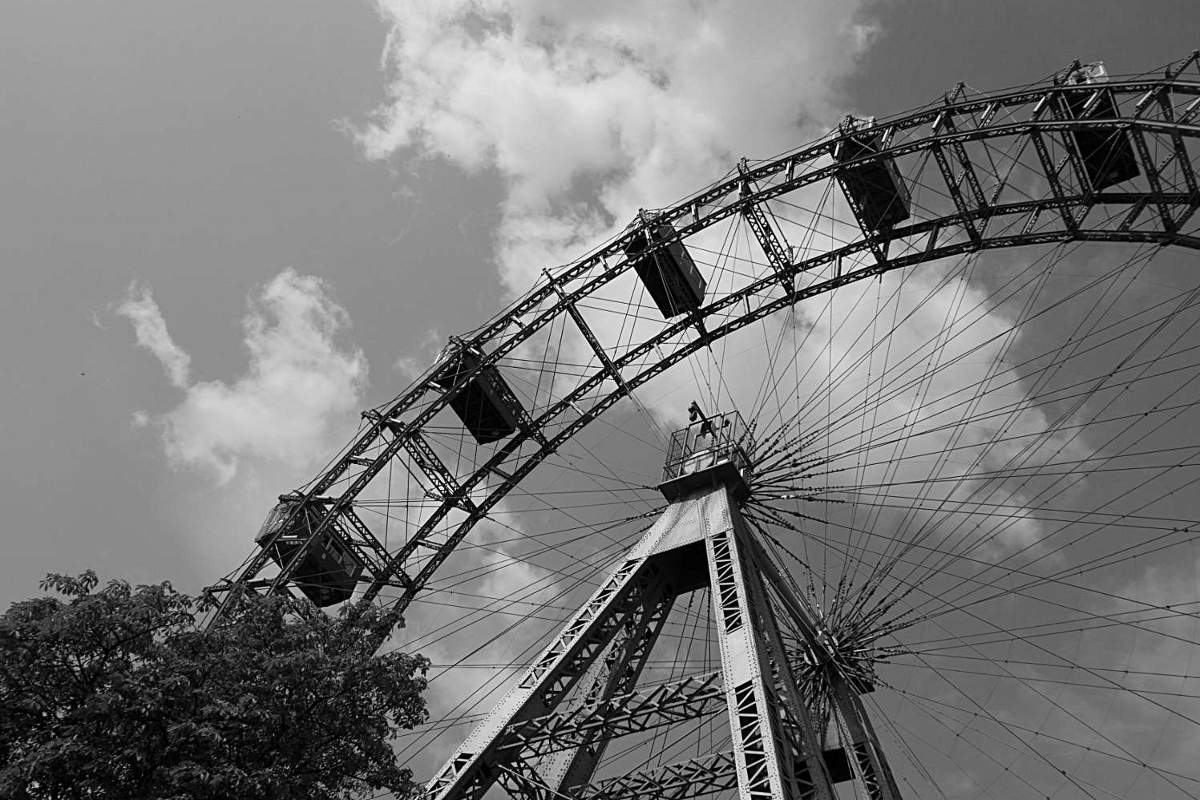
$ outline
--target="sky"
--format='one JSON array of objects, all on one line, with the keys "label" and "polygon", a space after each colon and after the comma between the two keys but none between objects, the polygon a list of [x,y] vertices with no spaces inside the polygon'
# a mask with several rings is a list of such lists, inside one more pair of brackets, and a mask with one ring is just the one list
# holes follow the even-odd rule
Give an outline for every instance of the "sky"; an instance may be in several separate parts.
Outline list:
[{"label": "sky", "polygon": [[360,410],[394,395],[431,360],[450,334],[479,325],[548,266],[564,263],[620,229],[639,207],[660,207],[724,174],[740,156],[764,157],[815,138],[847,113],[887,115],[930,101],[961,81],[980,91],[1038,80],[1074,60],[1104,60],[1114,72],[1150,69],[1200,47],[1200,13],[1193,2],[934,2],[563,2],[258,2],[59,4],[13,0],[0,36],[0,261],[6,280],[0,299],[0,493],[6,513],[0,562],[0,604],[32,595],[46,572],[83,571],[196,591],[241,561],[274,497],[307,480],[352,433]]},{"label": "sky", "polygon": [[[194,591],[239,559],[270,496],[300,482],[341,442],[330,427],[405,386],[404,364],[426,364],[448,334],[490,317],[528,247],[580,253],[599,240],[546,238],[543,205],[578,153],[550,154],[562,164],[531,168],[517,150],[504,162],[447,150],[424,131],[383,142],[391,92],[404,77],[386,51],[396,8],[365,3],[149,3],[62,6],[16,0],[0,35],[0,92],[7,110],[0,127],[5,189],[0,195],[0,252],[5,273],[0,360],[7,378],[0,399],[5,525],[0,600],[29,596],[44,573],[95,570],[136,581],[167,580]],[[802,84],[817,129],[843,109],[887,113],[924,103],[962,80],[978,88],[998,88],[1042,77],[1077,57],[1140,70],[1191,52],[1199,20],[1188,2],[1121,3],[917,2],[868,4],[765,4],[720,58],[745,61],[766,86]],[[193,442],[164,439],[149,421],[173,412],[203,415],[203,400],[255,377],[247,344],[246,315],[263,312],[266,286],[286,291],[289,274],[310,282],[337,313],[324,323],[345,370],[322,400],[304,403],[311,454],[272,444],[288,437],[267,431],[243,448],[237,432],[209,430]],[[729,167],[720,150],[763,156],[807,139],[759,129],[745,108],[731,119],[725,107],[764,100],[704,96],[705,86],[674,102],[736,129],[710,131],[710,153],[694,154],[704,172],[678,175],[654,201],[638,197],[636,175],[607,202],[626,214],[641,203],[662,204],[711,180]],[[517,142],[544,123],[543,109],[510,104],[504,87],[495,85],[491,106],[463,93],[478,135]],[[153,298],[188,369],[169,375],[138,346],[126,311],[139,296]],[[689,36],[685,5],[643,26],[639,3],[611,5],[610,32],[632,27],[646,38]],[[284,431],[296,421],[287,388],[242,387],[280,404],[240,424]],[[830,15],[860,26],[858,49],[849,51],[829,33]],[[599,26],[586,4],[566,4],[563,19]],[[579,155],[616,165],[636,150]],[[525,239],[521,227],[542,222],[543,234]],[[783,6],[793,9],[785,26],[770,23]],[[235,478],[229,477],[230,458],[247,460]],[[755,47],[759,35],[772,35],[774,48]],[[437,4],[411,5],[430,19]],[[532,18],[542,4],[517,4]],[[640,180],[658,187],[662,175],[646,174]],[[539,87],[522,85],[515,96],[523,99]],[[641,111],[664,118],[676,107]],[[405,111],[434,118],[435,109]]]}]

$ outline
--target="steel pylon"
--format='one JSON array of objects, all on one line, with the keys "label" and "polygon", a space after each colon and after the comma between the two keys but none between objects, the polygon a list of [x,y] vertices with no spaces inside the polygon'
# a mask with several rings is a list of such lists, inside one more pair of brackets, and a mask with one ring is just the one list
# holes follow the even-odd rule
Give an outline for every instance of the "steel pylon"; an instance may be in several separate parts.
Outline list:
[{"label": "steel pylon", "polygon": [[[810,660],[832,659],[811,608],[775,568],[738,509],[737,488],[714,473],[710,484],[675,500],[629,551],[506,695],[426,785],[428,800],[476,800],[497,785],[514,798],[633,800],[637,798],[687,798],[735,789],[742,800],[833,800],[835,780],[855,779],[871,800],[899,800],[899,792],[857,692],[833,670],[825,675],[831,689],[827,702],[837,711],[853,753],[853,767],[844,759],[842,776],[832,770],[820,743],[824,740],[806,707],[780,634],[777,606],[790,617],[788,630],[799,631]],[[731,748],[685,761],[596,781],[594,772],[610,739],[719,712],[723,705],[728,716]],[[707,585],[712,601],[722,669],[641,688],[638,679],[675,599]]]}]

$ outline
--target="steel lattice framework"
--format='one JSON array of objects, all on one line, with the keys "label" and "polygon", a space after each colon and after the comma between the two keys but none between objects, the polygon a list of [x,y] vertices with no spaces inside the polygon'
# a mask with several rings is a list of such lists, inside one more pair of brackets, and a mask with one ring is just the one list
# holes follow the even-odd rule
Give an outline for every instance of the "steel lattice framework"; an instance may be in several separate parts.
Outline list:
[{"label": "steel lattice framework", "polygon": [[[718,483],[671,504],[534,663],[427,786],[432,798],[479,798],[497,781],[513,795],[548,799],[572,791],[577,797],[693,797],[736,786],[743,798],[834,798],[833,783],[768,600],[769,588],[799,623],[810,652],[825,651],[813,614],[776,571],[744,521],[728,486]],[[704,584],[710,585],[720,627],[721,670],[636,692],[624,691],[637,681],[672,601]],[[724,708],[730,714],[731,750],[592,784],[591,779],[605,744],[618,736],[698,717]],[[833,673],[833,696],[841,718],[849,723],[860,779],[874,800],[898,800],[900,795],[861,701],[842,676]],[[605,652],[600,670],[593,674],[588,703],[566,714],[554,713],[568,692],[586,677]],[[558,751],[569,751],[570,757],[552,774],[539,773],[533,759]]]},{"label": "steel lattice framework", "polygon": [[[741,161],[727,177],[655,215],[655,224],[671,223],[683,243],[724,220],[741,218],[757,240],[769,269],[618,346],[592,327],[583,308],[633,267],[625,251],[645,232],[644,221],[574,263],[546,271],[546,278],[485,325],[455,341],[479,357],[449,381],[439,362],[399,397],[365,413],[356,439],[308,485],[289,496],[291,517],[259,540],[259,547],[239,569],[209,590],[221,600],[218,617],[245,591],[287,593],[308,550],[333,536],[363,564],[356,599],[407,609],[476,524],[541,463],[622,398],[711,343],[810,298],[889,272],[944,258],[1000,248],[1073,242],[1146,243],[1200,249],[1196,140],[1200,137],[1200,62],[1195,54],[1159,75],[1082,86],[1058,81],[990,94],[971,94],[961,86],[931,106],[827,137],[767,162]],[[437,798],[478,798],[496,782],[512,793],[548,799],[569,790],[576,798],[686,797],[738,787],[743,797],[833,797],[830,780],[819,760],[798,684],[763,598],[768,591],[820,649],[811,611],[772,572],[723,488],[673,504],[559,635],[509,696],[429,785]],[[570,390],[527,412],[500,380],[492,389],[513,399],[515,430],[466,470],[449,465],[430,442],[429,427],[457,396],[548,327],[568,321],[595,359]],[[938,201],[923,205],[897,225],[873,226],[867,210],[849,198],[858,234],[817,253],[788,245],[771,203],[846,181],[852,171],[882,164],[933,164]],[[725,626],[722,669],[647,689],[635,683],[673,598],[707,581]],[[591,780],[603,743],[613,737],[714,713],[729,708],[734,747],[729,751],[599,782]],[[386,546],[354,510],[357,497],[394,463],[422,478],[435,505],[401,546]],[[833,702],[843,720],[858,727],[854,746],[860,779],[871,797],[892,800],[900,796],[857,693],[845,682],[833,687]],[[1138,175],[1099,189],[1080,136],[1128,140]],[[837,157],[840,145],[865,131],[880,144],[874,152],[851,159]],[[591,674],[590,703],[569,710],[558,703]],[[539,775],[529,760],[567,752],[558,775]],[[307,535],[285,551],[272,550],[305,514]],[[681,549],[692,548],[683,568],[667,564]],[[982,156],[996,149],[1016,154],[1006,163]],[[1111,100],[1112,114],[1093,111]]]},{"label": "steel lattice framework", "polygon": [[[537,417],[521,419],[519,430],[471,474],[454,475],[427,444],[421,430],[474,375],[469,373],[449,388],[435,383],[432,369],[394,401],[364,414],[367,423],[354,442],[303,491],[302,497],[325,510],[311,540],[332,529],[360,554],[367,565],[363,600],[371,601],[385,585],[403,589],[398,605],[405,608],[479,519],[550,454],[632,390],[712,342],[795,303],[883,273],[971,251],[1072,241],[1146,242],[1200,249],[1194,215],[1200,205],[1196,160],[1184,143],[1200,137],[1200,82],[1186,78],[1197,62],[1192,56],[1161,78],[1105,83],[1117,100],[1121,115],[1111,119],[1064,119],[1055,113],[1057,97],[1075,89],[1051,85],[973,97],[950,93],[942,104],[878,123],[885,146],[875,159],[930,154],[946,177],[945,191],[954,202],[946,213],[862,237],[839,248],[804,258],[791,258],[772,231],[767,201],[837,177],[848,166],[830,162],[838,135],[751,168],[744,161],[732,176],[661,212],[684,238],[733,215],[746,215],[776,273],[716,298],[621,353],[606,351],[577,310],[581,302],[630,268],[623,249],[639,233],[632,230],[575,263],[551,272],[549,278],[464,340],[487,354],[477,370],[492,366],[558,317],[570,316],[596,353],[601,367]],[[441,503],[404,547],[389,553],[354,512],[355,497],[395,459],[406,459],[441,493]],[[1146,186],[1123,191],[1093,191],[1062,137],[1075,130],[1126,131],[1137,144]],[[1034,150],[1045,174],[1034,196],[1006,203],[1006,177],[967,156],[966,143],[1013,137]],[[297,550],[289,564],[268,578],[268,541],[234,575],[211,588],[223,598],[247,588],[282,592],[304,552]],[[798,278],[828,264],[852,264],[865,253],[874,256],[868,263],[837,270],[832,278],[801,286]],[[1144,140],[1152,135],[1170,144],[1170,154],[1159,162],[1150,162]],[[447,536],[438,528],[453,510],[465,510],[468,516]],[[649,367],[631,368],[651,352],[661,357]],[[911,252],[887,258],[899,242],[914,245]],[[679,343],[677,337],[692,328],[700,332],[691,342]],[[470,494],[486,484],[490,490],[482,500],[473,501]],[[1058,161],[1051,160],[1049,141],[1057,140]]]}]

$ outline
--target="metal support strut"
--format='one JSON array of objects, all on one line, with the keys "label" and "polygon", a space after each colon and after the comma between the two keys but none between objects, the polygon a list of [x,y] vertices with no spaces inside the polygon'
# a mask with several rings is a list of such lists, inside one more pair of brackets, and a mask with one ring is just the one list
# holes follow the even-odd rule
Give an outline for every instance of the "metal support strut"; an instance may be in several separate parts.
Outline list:
[{"label": "metal support strut", "polygon": [[[560,798],[688,798],[737,787],[740,800],[833,800],[836,796],[821,748],[824,732],[815,730],[792,673],[770,596],[786,591],[742,517],[730,487],[720,482],[673,501],[573,616],[522,677],[426,786],[429,800],[477,800],[497,784],[513,797]],[[688,676],[669,684],[638,688],[639,679],[673,603],[681,595],[708,586],[721,658],[721,671]],[[724,707],[728,717],[732,747],[729,751],[594,781],[606,742],[618,737],[711,715]],[[857,697],[834,699],[839,709],[854,714],[855,745],[864,739],[858,779],[866,793],[877,800],[900,800]],[[787,596],[783,613],[809,615],[798,598]],[[815,629],[811,616],[788,629]]]}]

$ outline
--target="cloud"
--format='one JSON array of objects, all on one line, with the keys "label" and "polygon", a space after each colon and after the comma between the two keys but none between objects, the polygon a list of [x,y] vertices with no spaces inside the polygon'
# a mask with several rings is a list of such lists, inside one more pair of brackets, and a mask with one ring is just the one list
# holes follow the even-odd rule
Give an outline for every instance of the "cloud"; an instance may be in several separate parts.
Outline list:
[{"label": "cloud", "polygon": [[436,356],[445,345],[446,341],[446,336],[435,328],[431,328],[409,346],[409,352],[398,357],[392,367],[406,380],[415,380],[436,360]]},{"label": "cloud", "polygon": [[250,297],[243,327],[249,361],[243,374],[232,382],[217,380],[188,382],[188,356],[170,340],[164,319],[146,288],[118,310],[133,321],[140,344],[151,350],[162,362],[173,385],[185,391],[182,400],[171,410],[145,419],[159,427],[166,456],[176,467],[197,467],[210,471],[222,484],[232,480],[244,458],[304,467],[334,451],[337,437],[359,407],[367,377],[367,363],[361,351],[338,343],[350,321],[344,309],[332,299],[320,278],[300,275],[289,269],[282,272]]},{"label": "cloud", "polygon": [[126,298],[116,309],[116,313],[127,318],[133,324],[138,345],[150,351],[161,363],[171,384],[179,389],[188,385],[190,358],[171,338],[162,314],[149,289],[134,282],[128,289]]},{"label": "cloud", "polygon": [[358,134],[367,153],[375,159],[408,152],[444,159],[468,171],[495,170],[508,186],[497,244],[501,275],[511,289],[524,289],[543,267],[564,262],[622,226],[640,206],[663,206],[727,169],[742,154],[770,155],[825,127],[839,112],[837,83],[850,72],[875,31],[862,17],[862,4],[837,0],[674,4],[635,0],[601,4],[580,2],[508,2],[504,0],[380,0],[380,12],[392,26],[384,56],[389,99]]}]

